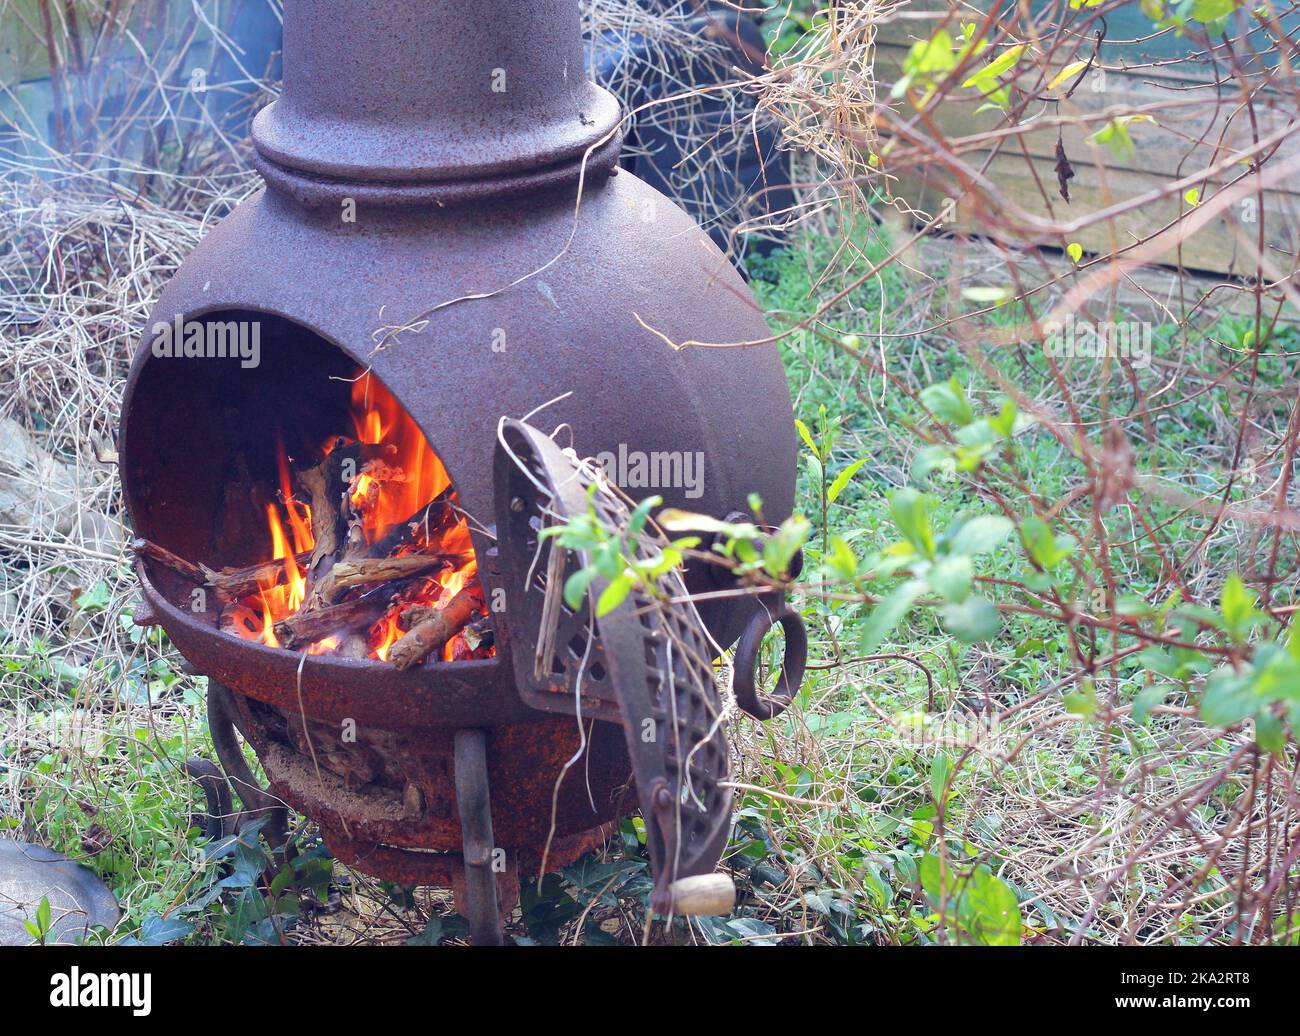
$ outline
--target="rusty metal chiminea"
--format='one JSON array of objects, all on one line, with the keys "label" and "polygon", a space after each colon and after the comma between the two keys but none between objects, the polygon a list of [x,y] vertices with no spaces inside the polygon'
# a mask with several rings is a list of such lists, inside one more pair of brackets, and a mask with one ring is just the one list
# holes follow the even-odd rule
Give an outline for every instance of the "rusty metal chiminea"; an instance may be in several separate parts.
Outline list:
[{"label": "rusty metal chiminea", "polygon": [[[223,767],[195,762],[217,830],[231,830],[230,787],[273,840],[283,838],[287,803],[315,821],[335,856],[360,870],[404,883],[452,886],[477,942],[500,941],[498,910],[512,904],[519,868],[559,867],[597,843],[612,821],[641,806],[656,872],[655,910],[674,909],[673,881],[712,871],[726,838],[731,796],[711,660],[744,631],[737,697],[754,713],[771,715],[798,685],[800,626],[786,609],[788,668],[776,702],[753,691],[752,661],[774,603],[727,593],[726,572],[704,562],[667,576],[662,596],[637,593],[600,620],[558,603],[557,585],[587,559],[539,535],[541,528],[594,507],[610,522],[626,520],[625,500],[577,457],[703,458],[697,478],[626,493],[716,517],[747,511],[750,493],[761,496],[766,521],[781,521],[792,508],[796,445],[787,383],[774,345],[673,349],[666,341],[761,342],[770,335],[747,286],[703,232],[665,198],[617,167],[619,104],[585,79],[576,4],[569,0],[285,0],[283,93],[254,122],[255,163],[268,184],[218,224],[177,271],[159,300],[128,377],[120,446],[125,497],[137,535],[156,546],[136,563],[144,598],[137,621],[159,625],[209,684],[210,729]],[[256,518],[284,481],[277,456],[300,459],[340,430],[362,370],[409,415],[449,477],[495,630],[494,655],[396,668],[370,657],[288,650],[223,632],[220,607],[186,569],[157,558],[186,558],[201,574],[269,559],[274,537]],[[258,349],[232,357],[213,342],[252,326]],[[245,764],[235,731],[253,746],[272,786],[262,790]],[[199,329],[196,348],[159,348],[171,330]],[[665,603],[686,591],[715,593],[698,606]]]}]

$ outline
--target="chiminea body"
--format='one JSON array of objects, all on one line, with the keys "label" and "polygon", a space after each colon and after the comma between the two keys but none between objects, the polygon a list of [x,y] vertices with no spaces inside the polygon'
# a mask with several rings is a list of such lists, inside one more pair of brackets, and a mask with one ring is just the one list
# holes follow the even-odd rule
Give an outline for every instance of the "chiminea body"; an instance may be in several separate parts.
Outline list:
[{"label": "chiminea body", "polygon": [[[576,5],[569,1],[285,0],[284,94],[254,122],[256,161],[268,184],[219,223],[177,271],[158,302],[129,374],[121,434],[122,474],[135,531],[186,558],[217,567],[269,557],[263,532],[243,542],[216,542],[213,527],[237,448],[253,447],[294,424],[308,437],[330,431],[322,416],[346,394],[348,371],[368,366],[413,417],[445,465],[470,523],[488,600],[502,581],[493,541],[492,461],[500,418],[525,416],[585,457],[605,453],[630,469],[644,458],[670,458],[677,485],[625,485],[629,496],[663,495],[666,504],[721,517],[761,495],[766,520],[779,521],[792,509],[796,451],[787,381],[749,288],[705,234],[667,199],[616,166],[618,104],[585,79]],[[276,794],[317,821],[340,859],[395,881],[445,883],[455,878],[463,828],[452,786],[454,731],[485,728],[495,843],[535,861],[550,837],[552,864],[581,850],[583,835],[634,807],[621,731],[609,723],[589,729],[587,754],[563,781],[552,813],[555,782],[580,745],[577,723],[527,708],[514,687],[508,634],[490,660],[426,663],[406,671],[330,655],[306,655],[241,641],[217,630],[214,610],[194,607],[192,588],[167,570],[142,561],[143,620],[161,624],[190,663],[230,690],[235,722],[258,753]],[[154,328],[176,322],[255,321],[260,331],[256,366],[232,358],[155,356]],[[701,615],[720,644],[733,642],[754,608],[741,598],[702,604]],[[732,349],[669,346],[688,341],[761,343]],[[693,590],[712,589],[707,571],[688,576]]]}]

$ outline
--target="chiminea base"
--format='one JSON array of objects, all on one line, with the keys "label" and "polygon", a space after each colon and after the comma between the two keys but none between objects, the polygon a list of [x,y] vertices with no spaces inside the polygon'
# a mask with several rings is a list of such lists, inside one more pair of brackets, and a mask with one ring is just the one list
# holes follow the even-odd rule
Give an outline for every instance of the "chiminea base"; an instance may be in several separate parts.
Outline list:
[{"label": "chiminea base", "polygon": [[[343,821],[317,820],[324,841],[339,862],[402,884],[451,888],[457,912],[469,922],[472,942],[477,945],[500,945],[503,941],[502,925],[519,903],[521,865],[531,871],[543,865],[536,853],[520,853],[494,845],[485,730],[466,729],[455,732],[454,783],[462,837],[462,852],[424,851],[359,840]],[[212,839],[232,836],[252,821],[265,818],[260,829],[280,866],[293,858],[293,847],[289,839],[289,807],[255,778],[245,760],[239,738],[239,711],[234,691],[210,678],[208,693],[209,728],[221,766],[202,758],[187,759],[186,772],[198,781],[206,797],[206,815],[193,820]],[[550,871],[568,865],[606,843],[617,824],[611,822],[578,834],[555,837],[547,849],[545,865]],[[232,790],[245,808],[234,809]]]}]

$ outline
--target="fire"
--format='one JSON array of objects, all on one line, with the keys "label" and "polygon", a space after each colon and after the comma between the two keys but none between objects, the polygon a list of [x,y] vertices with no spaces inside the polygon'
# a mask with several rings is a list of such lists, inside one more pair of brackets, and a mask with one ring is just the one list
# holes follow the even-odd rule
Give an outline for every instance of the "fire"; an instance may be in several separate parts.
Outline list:
[{"label": "fire", "polygon": [[[349,442],[389,447],[380,460],[363,464],[350,485],[349,500],[353,530],[369,545],[421,512],[422,508],[450,486],[450,476],[414,421],[385,387],[367,373],[356,378],[351,393],[351,439],[333,436],[320,447],[323,456]],[[308,570],[298,559],[314,548],[311,507],[295,494],[290,461],[281,441],[276,441],[279,500],[266,504],[266,519],[272,546],[271,559],[282,562],[279,572],[259,583],[257,594],[241,602],[258,614],[260,632],[255,639],[271,647],[281,646],[273,626],[298,612],[309,597]],[[438,534],[437,543],[424,543],[420,532],[393,556],[422,552],[456,556],[459,561],[419,579],[365,633],[370,659],[386,660],[392,646],[403,634],[398,615],[415,605],[438,607],[477,578],[477,564],[467,523],[461,515],[450,528]],[[311,654],[333,653],[344,643],[341,635],[323,638],[307,649]],[[442,659],[452,661],[458,639],[453,637],[442,650]],[[474,657],[473,650],[461,643],[461,657]],[[495,653],[490,647],[479,654]]]}]

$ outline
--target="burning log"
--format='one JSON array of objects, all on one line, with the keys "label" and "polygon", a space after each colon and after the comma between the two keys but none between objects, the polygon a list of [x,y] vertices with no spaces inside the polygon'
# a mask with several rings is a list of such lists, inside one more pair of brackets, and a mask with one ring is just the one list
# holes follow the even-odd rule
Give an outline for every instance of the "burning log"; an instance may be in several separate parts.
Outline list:
[{"label": "burning log", "polygon": [[337,595],[337,588],[327,578],[334,564],[344,557],[348,541],[350,509],[348,503],[352,483],[361,472],[361,465],[396,451],[391,445],[355,443],[337,445],[316,465],[298,470],[295,474],[299,483],[310,497],[312,530],[314,543],[306,573],[307,599],[303,609],[315,610],[329,605]]},{"label": "burning log", "polygon": [[[222,604],[228,605],[255,594],[261,589],[275,585],[285,578],[285,559],[275,559],[241,567],[228,567],[217,570],[191,562],[144,538],[138,538],[132,542],[132,552],[138,557],[148,557],[194,583],[211,587]],[[307,551],[295,556],[296,564],[305,565],[310,556]]]},{"label": "burning log", "polygon": [[354,633],[365,630],[382,616],[388,605],[391,594],[376,592],[312,610],[302,610],[274,624],[273,631],[281,646],[290,649],[301,648],[333,635]]},{"label": "burning log", "polygon": [[367,584],[422,576],[449,567],[459,567],[468,561],[468,556],[457,554],[408,554],[395,557],[362,558],[337,561],[331,572],[335,586],[344,589]]},{"label": "burning log", "polygon": [[447,642],[469,623],[476,613],[483,608],[483,597],[481,588],[477,582],[472,582],[453,596],[445,607],[436,609],[419,606],[407,609],[399,618],[399,626],[403,617],[407,616],[408,631],[392,645],[387,660],[399,670],[405,670],[422,661],[433,652],[441,650]]},{"label": "burning log", "polygon": [[[286,578],[285,559],[280,558],[242,567],[227,567],[215,571],[202,565],[206,582],[211,586],[222,603],[231,603],[255,594],[261,589],[278,584]],[[310,558],[310,552],[304,551],[294,556],[295,564],[299,567],[306,565]]]},{"label": "burning log", "polygon": [[394,554],[403,547],[415,542],[432,543],[454,527],[458,519],[457,511],[452,502],[452,490],[450,485],[428,503],[420,508],[406,520],[393,526],[365,550],[365,557],[386,557]]},{"label": "burning log", "polygon": [[466,626],[453,640],[452,661],[460,661],[487,657],[489,650],[494,646],[495,634],[491,616],[485,615]]}]

